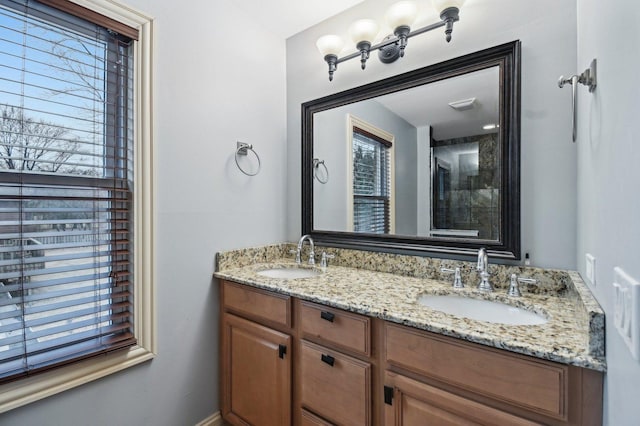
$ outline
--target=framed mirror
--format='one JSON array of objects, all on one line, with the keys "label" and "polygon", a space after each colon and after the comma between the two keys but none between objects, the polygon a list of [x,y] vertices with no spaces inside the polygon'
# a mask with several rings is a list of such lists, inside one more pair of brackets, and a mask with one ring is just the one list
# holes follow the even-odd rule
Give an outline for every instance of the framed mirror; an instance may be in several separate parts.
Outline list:
[{"label": "framed mirror", "polygon": [[485,247],[491,256],[516,260],[520,258],[520,41],[514,41],[308,102],[302,104],[302,233],[311,235],[316,241],[328,246],[411,254],[432,254],[475,255],[479,247]]}]

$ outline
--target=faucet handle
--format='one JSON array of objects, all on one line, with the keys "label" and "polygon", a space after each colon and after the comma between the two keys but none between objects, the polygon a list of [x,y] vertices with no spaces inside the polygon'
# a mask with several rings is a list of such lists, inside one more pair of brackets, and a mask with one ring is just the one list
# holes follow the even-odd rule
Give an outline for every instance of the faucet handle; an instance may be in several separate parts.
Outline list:
[{"label": "faucet handle", "polygon": [[320,267],[322,268],[326,268],[328,265],[328,260],[331,259],[335,258],[335,255],[327,254],[327,253],[323,251],[321,257],[321,262]]},{"label": "faucet handle", "polygon": [[299,264],[301,263],[301,253],[299,249],[298,250],[290,249],[289,252],[290,254],[294,254],[296,255],[295,260],[296,263]]},{"label": "faucet handle", "polygon": [[510,285],[508,291],[508,295],[514,297],[519,297],[522,295],[519,288],[519,282],[527,283],[532,284],[536,284],[538,280],[524,277],[517,277],[516,273],[512,273],[510,278]]},{"label": "faucet handle", "polygon": [[456,289],[464,288],[464,284],[462,283],[461,276],[460,268],[456,267],[455,269],[451,269],[442,267],[440,270],[441,272],[449,274],[452,273],[454,274],[453,288]]}]

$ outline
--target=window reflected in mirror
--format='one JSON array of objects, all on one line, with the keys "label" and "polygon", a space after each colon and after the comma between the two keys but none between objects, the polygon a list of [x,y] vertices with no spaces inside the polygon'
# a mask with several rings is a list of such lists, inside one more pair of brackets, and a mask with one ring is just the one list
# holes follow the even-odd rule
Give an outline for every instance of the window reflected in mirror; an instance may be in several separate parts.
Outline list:
[{"label": "window reflected in mirror", "polygon": [[349,116],[349,122],[351,141],[352,165],[349,167],[352,171],[351,175],[353,195],[353,225],[351,229],[355,232],[363,232],[377,234],[388,234],[393,232],[394,224],[393,216],[394,212],[391,189],[395,183],[393,168],[393,136],[353,116]]}]

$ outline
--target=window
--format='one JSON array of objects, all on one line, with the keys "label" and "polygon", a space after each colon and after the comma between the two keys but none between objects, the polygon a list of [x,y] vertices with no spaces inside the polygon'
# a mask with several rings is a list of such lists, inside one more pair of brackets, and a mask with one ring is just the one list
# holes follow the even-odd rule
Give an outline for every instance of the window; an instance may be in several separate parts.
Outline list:
[{"label": "window", "polygon": [[0,0],[0,239],[0,411],[29,401],[6,397],[21,377],[42,373],[43,379],[31,381],[30,401],[54,393],[52,387],[70,388],[70,368],[100,376],[148,358],[154,350],[151,297],[152,283],[152,247],[150,119],[148,109],[150,83],[149,44],[150,19],[95,0],[103,10],[124,20],[126,24],[64,0]]},{"label": "window", "polygon": [[353,191],[353,231],[380,234],[387,234],[392,232],[393,222],[392,218],[393,210],[393,198],[391,189],[393,185],[393,136],[364,122],[350,116],[351,123],[349,127],[351,134],[352,177]]}]

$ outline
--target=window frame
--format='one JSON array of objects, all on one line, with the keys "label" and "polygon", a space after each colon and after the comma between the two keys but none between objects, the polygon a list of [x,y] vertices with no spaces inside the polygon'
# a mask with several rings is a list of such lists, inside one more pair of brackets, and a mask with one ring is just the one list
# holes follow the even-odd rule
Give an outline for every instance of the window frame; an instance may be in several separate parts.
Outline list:
[{"label": "window frame", "polygon": [[395,233],[395,153],[395,136],[351,114],[347,114],[347,123],[346,127],[347,135],[347,171],[346,175],[347,193],[347,232],[354,232],[354,202],[353,179],[353,134],[355,128],[360,128],[392,144],[389,148],[389,188],[390,192],[389,203],[389,231],[387,235]]},{"label": "window frame", "polygon": [[[157,353],[157,333],[155,295],[155,196],[154,192],[155,172],[155,162],[153,146],[152,80],[153,19],[145,14],[110,0],[65,0],[138,30],[138,38],[134,43],[134,162],[135,190],[133,196],[133,214],[135,250],[133,254],[135,299],[134,304],[134,334],[138,343],[129,348],[82,360],[69,365],[0,385],[0,413],[10,410],[123,370],[154,358]],[[63,2],[57,0],[48,4]]]}]

